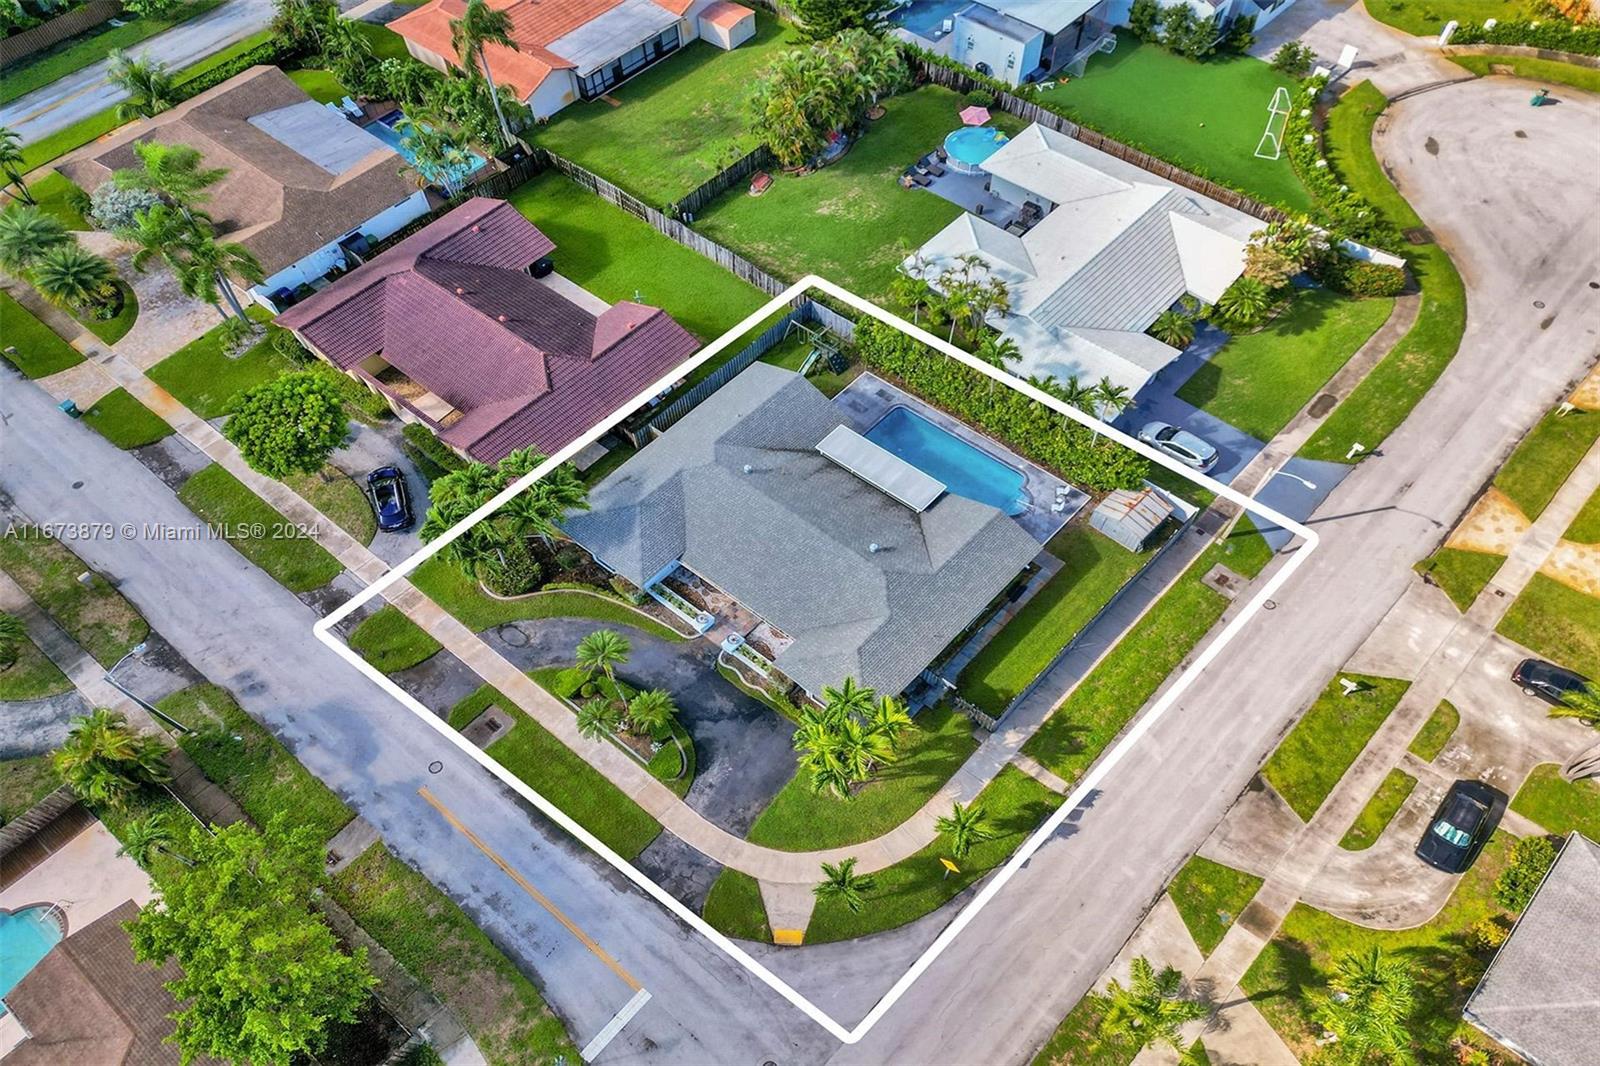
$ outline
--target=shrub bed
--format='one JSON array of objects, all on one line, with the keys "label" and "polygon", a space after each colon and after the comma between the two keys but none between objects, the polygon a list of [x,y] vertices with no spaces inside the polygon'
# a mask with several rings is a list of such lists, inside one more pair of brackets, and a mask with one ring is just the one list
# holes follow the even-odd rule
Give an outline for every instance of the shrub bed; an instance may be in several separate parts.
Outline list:
[{"label": "shrub bed", "polygon": [[1584,55],[1600,56],[1600,24],[1576,24],[1557,18],[1537,21],[1499,21],[1492,28],[1481,25],[1465,25],[1458,27],[1451,39],[1452,44],[1480,44],[1523,45]]}]

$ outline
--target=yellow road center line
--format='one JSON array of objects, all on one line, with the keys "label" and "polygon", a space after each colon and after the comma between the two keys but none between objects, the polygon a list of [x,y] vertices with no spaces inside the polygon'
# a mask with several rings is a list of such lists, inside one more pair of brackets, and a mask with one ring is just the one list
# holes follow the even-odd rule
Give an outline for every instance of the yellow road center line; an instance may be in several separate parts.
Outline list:
[{"label": "yellow road center line", "polygon": [[620,978],[632,991],[639,992],[643,986],[597,943],[461,821],[433,795],[427,787],[418,788],[418,794],[452,826],[509,876],[532,898],[551,914],[589,950]]}]

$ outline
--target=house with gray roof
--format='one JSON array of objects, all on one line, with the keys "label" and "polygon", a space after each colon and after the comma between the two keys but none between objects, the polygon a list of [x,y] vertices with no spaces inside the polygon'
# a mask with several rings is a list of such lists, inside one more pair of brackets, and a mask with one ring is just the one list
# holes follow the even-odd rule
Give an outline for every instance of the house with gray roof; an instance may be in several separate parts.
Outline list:
[{"label": "house with gray roof", "polygon": [[1468,1001],[1464,1013],[1466,1020],[1534,1066],[1588,1066],[1600,1058],[1600,845],[1575,832],[1568,836],[1558,857]]},{"label": "house with gray roof", "polygon": [[569,516],[564,529],[600,562],[645,589],[681,566],[727,595],[788,638],[773,660],[777,669],[812,694],[851,678],[880,692],[898,694],[1017,577],[1041,547],[1014,519],[994,507],[946,491],[944,485],[856,433],[845,414],[801,375],[756,362],[593,488],[589,511]]}]

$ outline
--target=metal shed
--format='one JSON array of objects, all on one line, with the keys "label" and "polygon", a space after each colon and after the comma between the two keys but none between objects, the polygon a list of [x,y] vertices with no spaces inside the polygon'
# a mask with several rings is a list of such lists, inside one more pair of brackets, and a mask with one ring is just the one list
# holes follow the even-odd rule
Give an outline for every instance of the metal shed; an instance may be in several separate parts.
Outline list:
[{"label": "metal shed", "polygon": [[1110,493],[1095,507],[1090,517],[1090,526],[1131,551],[1141,551],[1155,532],[1174,512],[1174,506],[1154,490],[1148,488],[1140,490],[1116,490]]}]

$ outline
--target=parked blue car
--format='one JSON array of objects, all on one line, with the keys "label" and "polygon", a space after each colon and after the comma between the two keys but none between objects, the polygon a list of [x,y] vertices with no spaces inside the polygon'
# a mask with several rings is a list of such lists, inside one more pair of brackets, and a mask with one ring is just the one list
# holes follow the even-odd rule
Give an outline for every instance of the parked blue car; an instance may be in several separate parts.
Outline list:
[{"label": "parked blue car", "polygon": [[403,531],[411,526],[413,519],[405,480],[401,471],[392,465],[372,471],[367,478],[367,492],[377,517],[378,527],[384,531]]}]

